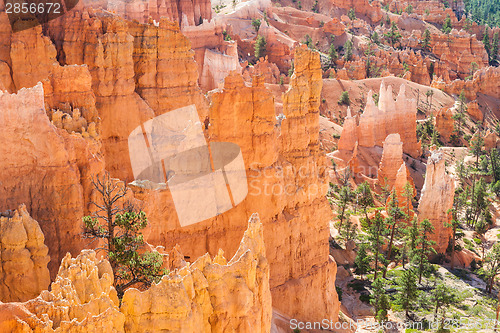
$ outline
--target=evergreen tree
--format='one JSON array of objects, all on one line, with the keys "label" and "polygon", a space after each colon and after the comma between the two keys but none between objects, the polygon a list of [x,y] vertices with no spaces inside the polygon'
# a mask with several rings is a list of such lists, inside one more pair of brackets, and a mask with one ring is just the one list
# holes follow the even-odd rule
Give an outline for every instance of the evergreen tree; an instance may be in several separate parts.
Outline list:
[{"label": "evergreen tree", "polygon": [[255,57],[257,60],[264,56],[266,52],[267,43],[265,37],[259,35],[256,40],[255,45],[255,51],[254,53]]},{"label": "evergreen tree", "polygon": [[462,90],[459,96],[459,106],[456,113],[453,115],[453,119],[457,121],[458,122],[458,126],[455,130],[459,136],[462,134],[462,125],[464,121],[465,117],[465,112],[467,108],[466,103],[466,99],[465,95],[464,90]]},{"label": "evergreen tree", "polygon": [[146,251],[139,255],[139,248],[145,244],[141,232],[147,225],[147,219],[144,211],[137,211],[131,203],[120,204],[127,194],[127,186],[122,182],[116,181],[110,178],[109,174],[105,174],[102,178],[98,177],[90,181],[98,194],[98,201],[90,202],[98,209],[91,215],[83,217],[84,230],[83,237],[95,240],[104,240],[104,250],[113,270],[114,279],[113,283],[119,298],[123,296],[126,289],[133,286],[149,287],[153,282],[158,283],[163,275],[168,274],[166,270],[162,269],[163,259],[158,252]]},{"label": "evergreen tree", "polygon": [[355,20],[356,18],[356,16],[354,8],[352,8],[348,11],[348,15],[347,15],[351,21]]},{"label": "evergreen tree", "polygon": [[[396,193],[395,189],[391,192],[391,197],[390,195],[386,209],[388,216],[386,224],[390,227],[390,238],[388,246],[388,253],[387,255],[388,263],[392,260],[392,250],[393,244],[396,234],[398,223],[404,216],[404,214],[399,207],[399,202]],[[383,277],[386,277],[387,268],[385,269]]]},{"label": "evergreen tree", "polygon": [[334,44],[331,44],[328,51],[328,55],[330,62],[330,67],[334,67],[335,66],[335,62],[338,58],[338,55],[337,50]]},{"label": "evergreen tree", "polygon": [[353,51],[352,52],[353,44],[351,40],[347,40],[344,45],[344,57],[345,61],[350,61],[352,57]]},{"label": "evergreen tree", "polygon": [[422,35],[422,38],[421,45],[424,50],[429,50],[431,37],[430,31],[427,28]]},{"label": "evergreen tree", "polygon": [[349,185],[348,184],[341,186],[339,193],[338,192],[337,208],[338,206],[337,211],[338,215],[337,217],[339,221],[338,229],[340,234],[343,223],[346,219],[349,219],[349,214],[347,213],[347,209],[349,204],[352,200],[353,194]]},{"label": "evergreen tree", "polygon": [[367,181],[366,181],[357,186],[356,192],[357,202],[360,205],[364,212],[365,218],[367,222],[368,220],[368,216],[367,211],[368,207],[372,207],[374,204],[374,199],[369,185]]},{"label": "evergreen tree", "polygon": [[418,277],[418,283],[421,284],[422,277],[430,268],[430,264],[428,260],[428,256],[436,252],[432,246],[436,244],[434,241],[430,240],[430,235],[434,233],[434,227],[428,219],[424,219],[420,224],[419,232],[419,236],[417,237],[416,248],[415,252],[414,261],[417,267]]},{"label": "evergreen tree", "polygon": [[499,34],[498,31],[494,33],[493,37],[491,50],[490,65],[497,65],[498,53]]},{"label": "evergreen tree", "polygon": [[409,311],[415,308],[418,292],[416,280],[416,275],[412,269],[409,269],[404,271],[400,278],[396,279],[397,286],[396,288],[398,292],[395,297],[395,304],[399,305],[405,312],[406,317],[409,318]]},{"label": "evergreen tree", "polygon": [[451,213],[452,219],[449,224],[446,220],[443,226],[452,228],[452,235],[450,241],[451,269],[454,269],[455,259],[454,261],[457,240],[464,234],[456,232],[457,231],[461,223],[460,219],[460,215],[464,208],[466,204],[467,197],[464,197],[464,192],[462,188],[457,188],[455,191],[454,201],[452,209],[450,209],[448,213]]},{"label": "evergreen tree", "polygon": [[450,15],[448,13],[445,19],[442,27],[442,31],[446,34],[449,34],[451,32],[452,28]]},{"label": "evergreen tree", "polygon": [[488,55],[489,60],[491,61],[491,48],[490,41],[488,33],[488,27],[486,26],[484,31],[483,38],[483,44],[486,51]]},{"label": "evergreen tree", "polygon": [[384,35],[389,41],[392,47],[399,42],[402,37],[401,33],[400,33],[398,28],[395,22],[392,22],[390,31],[389,32],[384,34]]},{"label": "evergreen tree", "polygon": [[487,292],[491,293],[493,287],[494,281],[497,275],[500,274],[500,242],[495,243],[490,251],[485,258],[483,266],[480,271],[486,277],[487,283]]},{"label": "evergreen tree", "polygon": [[379,264],[384,262],[384,257],[381,253],[381,247],[385,244],[384,240],[384,236],[386,235],[387,228],[385,224],[385,220],[381,214],[377,211],[369,226],[368,233],[368,240],[370,243],[371,248],[373,252],[374,270],[374,280],[376,280],[378,275]]},{"label": "evergreen tree", "polygon": [[439,283],[434,289],[431,294],[431,301],[435,308],[434,315],[434,321],[436,321],[440,309],[441,311],[441,320],[439,330],[443,330],[445,320],[446,316],[446,309],[450,308],[452,305],[456,305],[459,301],[459,298],[454,289],[450,287],[448,287],[443,283]]},{"label": "evergreen tree", "polygon": [[379,323],[381,323],[387,320],[388,310],[390,309],[390,305],[389,300],[385,292],[384,285],[384,279],[380,278],[375,279],[372,285],[372,298],[370,301],[371,305],[374,307],[375,317]]},{"label": "evergreen tree", "polygon": [[256,32],[257,34],[260,28],[261,22],[261,20],[260,19],[256,19],[256,18],[252,20],[252,25],[254,28]]},{"label": "evergreen tree", "polygon": [[380,43],[379,36],[379,35],[375,30],[371,36],[371,38],[372,42],[378,45]]},{"label": "evergreen tree", "polygon": [[370,258],[368,254],[367,247],[365,243],[361,243],[358,249],[354,263],[355,267],[355,272],[358,274],[365,274],[369,272],[370,270]]}]

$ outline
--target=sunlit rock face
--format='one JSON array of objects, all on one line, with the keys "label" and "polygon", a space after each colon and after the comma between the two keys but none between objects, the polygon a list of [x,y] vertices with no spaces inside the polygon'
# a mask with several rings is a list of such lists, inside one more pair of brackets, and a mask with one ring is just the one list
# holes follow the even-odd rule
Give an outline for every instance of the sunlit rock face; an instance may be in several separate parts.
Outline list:
[{"label": "sunlit rock face", "polygon": [[450,223],[452,216],[448,211],[452,208],[453,204],[455,189],[454,179],[446,172],[444,154],[438,150],[433,152],[428,161],[425,177],[425,181],[418,207],[418,218],[420,222],[427,218],[431,223],[435,229],[430,238],[436,242],[435,248],[438,253],[444,253],[448,245],[449,239],[452,234],[451,228],[444,226],[445,222]]},{"label": "sunlit rock face", "polygon": [[133,288],[126,290],[120,306],[113,284],[113,275],[111,266],[107,260],[98,259],[94,251],[84,250],[74,259],[69,254],[63,258],[57,277],[51,286],[51,291],[44,290],[40,296],[23,303],[0,304],[0,331],[5,332],[146,332],[165,330],[171,332],[270,332],[272,311],[269,283],[269,265],[266,258],[263,231],[258,215],[254,214],[250,219],[238,249],[233,258],[228,262],[220,252],[213,260],[208,254],[203,256],[190,265],[179,261],[177,266],[170,264],[171,273],[145,292]]},{"label": "sunlit rock face", "polygon": [[50,282],[49,271],[46,266],[50,259],[48,255],[48,249],[44,242],[44,236],[37,221],[31,218],[24,205],[20,205],[18,209],[0,214],[0,228],[1,232],[0,239],[1,250],[0,271],[0,300],[4,302],[25,301],[35,297],[39,295],[41,291],[47,289]]},{"label": "sunlit rock face", "polygon": [[392,95],[392,86],[387,86],[382,82],[380,88],[378,106],[374,101],[370,90],[367,101],[363,114],[359,117],[359,121],[348,113],[339,142],[339,149],[353,150],[356,142],[361,147],[371,147],[378,146],[382,147],[384,141],[389,134],[398,133],[403,144],[403,152],[416,158],[420,156],[421,152],[421,148],[416,136],[416,119],[417,109],[415,100],[406,98],[405,91],[405,85],[401,85],[399,93],[394,102]]}]

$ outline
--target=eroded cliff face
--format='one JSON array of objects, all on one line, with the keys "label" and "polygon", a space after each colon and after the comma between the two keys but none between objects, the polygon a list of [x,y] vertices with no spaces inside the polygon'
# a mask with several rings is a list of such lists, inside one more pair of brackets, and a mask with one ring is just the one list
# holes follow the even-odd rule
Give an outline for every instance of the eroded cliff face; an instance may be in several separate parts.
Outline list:
[{"label": "eroded cliff face", "polygon": [[339,149],[349,150],[353,150],[356,142],[361,147],[366,147],[383,146],[383,142],[389,134],[398,133],[403,144],[403,152],[416,158],[420,156],[421,152],[421,148],[416,136],[416,119],[417,109],[415,100],[406,98],[405,91],[405,85],[401,85],[396,101],[393,99],[392,86],[386,87],[383,81],[380,87],[378,106],[374,102],[371,90],[368,94],[367,102],[363,113],[357,122],[356,117],[351,117],[350,112],[346,118],[339,143]]},{"label": "eroded cliff face", "polygon": [[232,255],[237,249],[236,241],[245,229],[240,220],[245,220],[254,212],[259,213],[264,226],[264,235],[270,267],[270,284],[273,297],[273,307],[290,316],[320,319],[326,315],[333,320],[337,319],[339,304],[334,284],[337,265],[328,257],[328,222],[331,216],[331,211],[325,197],[327,187],[325,159],[319,150],[319,107],[322,82],[319,57],[316,53],[300,47],[295,49],[295,72],[292,77],[289,91],[283,95],[283,116],[281,122],[277,121],[273,94],[264,85],[264,77],[254,77],[251,88],[245,85],[240,74],[232,73],[226,78],[224,88],[213,92],[209,96],[210,102],[208,136],[209,141],[229,141],[240,145],[247,170],[249,193],[243,202],[234,208],[212,219],[183,228],[178,227],[170,192],[166,190],[157,190],[145,183],[137,183],[132,186],[136,198],[142,200],[150,221],[161,221],[161,223],[152,223],[150,229],[146,232],[148,241],[153,244],[180,245],[186,255],[195,258],[208,251],[214,255],[219,248]]},{"label": "eroded cliff face", "polygon": [[44,236],[37,221],[31,218],[28,213],[25,205],[20,205],[18,209],[0,214],[0,250],[1,254],[0,269],[0,301],[7,302],[26,301],[39,295],[41,291],[48,288],[50,281],[49,273],[47,266],[50,259],[48,255],[48,249],[44,242]]},{"label": "eroded cliff face", "polygon": [[450,175],[446,172],[445,164],[445,160],[442,152],[436,151],[432,151],[432,155],[428,158],[425,180],[418,206],[418,218],[419,222],[425,219],[429,220],[435,229],[430,238],[436,242],[435,248],[438,253],[444,253],[448,245],[449,239],[452,234],[451,228],[445,227],[444,223],[451,223],[451,213],[447,213],[451,209],[453,205],[455,186],[454,181]]},{"label": "eroded cliff face", "polygon": [[91,250],[85,250],[74,259],[68,254],[64,257],[56,279],[51,286],[51,291],[45,291],[38,297],[23,303],[0,304],[0,331],[5,332],[146,332],[165,330],[171,332],[270,332],[272,311],[269,287],[269,266],[266,258],[263,231],[258,215],[252,215],[238,250],[229,262],[220,254],[213,259],[207,254],[191,264],[178,269],[171,267],[172,272],[158,283],[146,291],[142,292],[136,289],[127,289],[120,306],[113,285],[113,276],[111,266],[107,260],[98,259],[95,252]]},{"label": "eroded cliff face", "polygon": [[91,193],[89,177],[101,171],[104,166],[99,151],[99,145],[95,138],[85,137],[78,133],[71,134],[51,123],[44,108],[44,91],[41,83],[32,88],[22,89],[16,94],[0,93],[0,122],[2,126],[0,133],[0,155],[10,157],[0,159],[0,212],[25,204],[30,215],[38,221],[45,235],[51,258],[49,268],[54,277],[60,261],[67,251],[77,254],[84,246],[80,236],[81,228],[81,217],[85,215],[87,198],[84,194]]}]

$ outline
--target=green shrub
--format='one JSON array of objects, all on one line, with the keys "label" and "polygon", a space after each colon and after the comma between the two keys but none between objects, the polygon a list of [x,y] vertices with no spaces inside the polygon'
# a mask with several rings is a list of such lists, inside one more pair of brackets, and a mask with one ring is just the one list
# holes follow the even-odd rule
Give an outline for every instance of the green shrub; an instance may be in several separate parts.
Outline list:
[{"label": "green shrub", "polygon": [[347,91],[343,91],[339,99],[338,104],[341,105],[343,104],[348,105],[350,104],[349,92]]}]

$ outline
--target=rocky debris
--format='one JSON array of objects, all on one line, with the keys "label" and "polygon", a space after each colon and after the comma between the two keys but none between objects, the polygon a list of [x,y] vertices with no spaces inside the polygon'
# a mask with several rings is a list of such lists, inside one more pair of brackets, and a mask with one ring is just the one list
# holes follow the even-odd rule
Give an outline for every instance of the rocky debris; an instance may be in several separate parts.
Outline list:
[{"label": "rocky debris", "polygon": [[50,259],[48,255],[48,249],[44,242],[45,238],[39,225],[28,213],[25,205],[21,205],[7,216],[0,216],[0,244],[1,248],[0,275],[0,301],[7,302],[26,301],[39,295],[41,291],[47,289],[50,282],[49,272],[47,265]]},{"label": "rocky debris", "polygon": [[418,206],[418,218],[419,222],[428,219],[435,229],[430,238],[436,242],[435,248],[438,253],[444,253],[448,245],[452,232],[451,228],[443,226],[445,222],[450,223],[452,217],[448,210],[452,208],[453,204],[455,189],[454,179],[447,173],[445,165],[445,160],[442,152],[436,149],[428,159],[424,186],[422,190]]},{"label": "rocky debris", "polygon": [[113,275],[111,266],[107,260],[97,258],[96,253],[91,250],[85,250],[74,259],[67,253],[62,262],[56,280],[51,286],[51,291],[43,291],[40,296],[24,303],[0,304],[0,330],[12,332],[146,332],[162,330],[173,332],[221,332],[225,331],[250,332],[269,332],[271,327],[272,306],[269,285],[269,265],[265,255],[263,228],[258,216],[254,214],[250,219],[238,249],[234,256],[229,262],[220,254],[213,259],[207,254],[199,258],[193,263],[172,271],[157,284],[142,292],[133,288],[126,290],[120,306],[113,284]]}]

